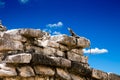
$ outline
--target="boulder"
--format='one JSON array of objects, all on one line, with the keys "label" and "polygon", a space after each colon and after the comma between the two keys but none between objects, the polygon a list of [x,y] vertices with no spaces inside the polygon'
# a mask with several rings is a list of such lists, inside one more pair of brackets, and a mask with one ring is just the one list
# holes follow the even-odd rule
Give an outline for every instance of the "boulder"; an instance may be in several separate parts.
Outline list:
[{"label": "boulder", "polygon": [[13,51],[18,50],[23,50],[23,44],[19,41],[9,40],[11,39],[0,38],[0,52],[5,51],[11,51],[15,50]]},{"label": "boulder", "polygon": [[0,77],[8,77],[17,76],[17,73],[14,67],[8,66],[7,67],[6,63],[1,63],[0,66]]},{"label": "boulder", "polygon": [[41,38],[44,37],[42,36],[46,34],[47,33],[40,31],[42,30],[32,29],[20,29],[19,32],[20,34],[26,37]]},{"label": "boulder", "polygon": [[81,38],[77,38],[77,47],[79,48],[83,48],[90,47],[90,41],[87,39],[83,37],[79,37]]},{"label": "boulder", "polygon": [[118,75],[113,73],[109,73],[108,76],[108,80],[120,80],[120,75]]},{"label": "boulder", "polygon": [[76,54],[71,51],[69,52],[67,52],[67,58],[72,61],[75,61],[83,63],[88,63],[88,57],[87,56],[83,56]]},{"label": "boulder", "polygon": [[24,66],[22,67],[18,67],[17,70],[19,71],[19,75],[22,77],[28,77],[35,76],[35,74],[33,70],[30,66]]},{"label": "boulder", "polygon": [[54,76],[55,72],[52,68],[46,66],[42,66],[38,65],[39,66],[34,66],[34,71],[35,69],[36,74],[40,75],[49,76]]},{"label": "boulder", "polygon": [[69,36],[65,35],[55,35],[57,36],[53,36],[49,39],[51,40],[64,45],[69,46],[67,47],[71,48],[75,47],[77,42],[76,43],[76,38],[74,37]]},{"label": "boulder", "polygon": [[33,56],[32,60],[31,61],[31,62],[33,65],[40,64],[52,66],[65,67],[71,67],[71,61],[63,58],[61,57],[45,56],[47,55],[38,54],[34,53]]},{"label": "boulder", "polygon": [[70,74],[66,71],[62,70],[64,69],[57,68],[56,70],[57,74],[57,77],[59,77],[64,80],[72,80]]},{"label": "boulder", "polygon": [[108,80],[108,74],[105,72],[99,70],[93,69],[92,70],[92,77],[96,79],[103,80]]},{"label": "boulder", "polygon": [[30,63],[31,59],[32,59],[32,55],[27,53],[22,53],[20,54],[9,55],[5,58],[4,62],[9,63],[14,63],[12,64],[16,63],[14,64],[19,63]]}]

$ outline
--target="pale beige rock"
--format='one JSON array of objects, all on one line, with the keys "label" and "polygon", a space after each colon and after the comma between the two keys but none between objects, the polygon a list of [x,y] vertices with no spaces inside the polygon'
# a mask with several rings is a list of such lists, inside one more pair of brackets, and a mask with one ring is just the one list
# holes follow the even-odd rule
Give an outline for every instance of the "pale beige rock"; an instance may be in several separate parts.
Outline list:
[{"label": "pale beige rock", "polygon": [[81,37],[79,38],[77,38],[77,47],[80,48],[78,47],[83,48],[90,47],[90,41],[88,39]]},{"label": "pale beige rock", "polygon": [[69,49],[67,46],[63,45],[60,44],[59,46],[61,51],[68,51]]},{"label": "pale beige rock", "polygon": [[72,49],[71,52],[78,54],[82,56],[83,56],[83,49]]},{"label": "pale beige rock", "polygon": [[61,57],[65,57],[65,53],[63,51],[57,50],[55,54],[55,56]]},{"label": "pale beige rock", "polygon": [[86,56],[82,56],[74,53],[70,51],[71,52],[67,52],[67,56],[69,60],[80,62],[84,63],[88,63],[88,57]]},{"label": "pale beige rock", "polygon": [[2,38],[0,38],[0,52],[5,51],[19,50],[23,50],[23,45],[20,41],[16,41]]},{"label": "pale beige rock", "polygon": [[70,73],[72,80],[83,80],[85,79],[79,76],[80,75],[71,74]]},{"label": "pale beige rock", "polygon": [[56,68],[57,73],[58,77],[59,77],[66,80],[71,80],[70,74],[62,69],[58,68]]},{"label": "pale beige rock", "polygon": [[3,78],[6,80],[21,80],[21,78],[17,76],[13,77],[9,77]]},{"label": "pale beige rock", "polygon": [[105,72],[99,70],[93,69],[92,72],[92,77],[96,79],[104,80],[108,80],[108,74]]},{"label": "pale beige rock", "polygon": [[120,75],[119,75],[112,73],[108,73],[108,80],[120,80]]},{"label": "pale beige rock", "polygon": [[12,31],[7,31],[0,37],[7,39],[9,39],[17,41],[26,42],[27,40],[25,37],[19,34],[19,30],[10,30]]},{"label": "pale beige rock", "polygon": [[43,77],[37,76],[36,75],[35,80],[49,80],[49,77]]},{"label": "pale beige rock", "polygon": [[3,62],[10,63],[30,63],[31,59],[32,59],[32,55],[27,53],[22,53],[20,54],[8,55],[5,59],[5,61]]},{"label": "pale beige rock", "polygon": [[47,76],[54,76],[55,72],[52,68],[45,66],[34,66],[34,71],[35,69],[36,74],[39,74]]},{"label": "pale beige rock", "polygon": [[8,76],[6,77],[16,76],[17,74],[17,73],[14,67],[7,66],[6,63],[1,63],[0,66],[0,77],[4,77]]},{"label": "pale beige rock", "polygon": [[49,39],[59,43],[67,46],[71,48],[75,47],[76,43],[76,38],[74,37],[69,36],[65,35],[56,35],[58,36],[53,36]]},{"label": "pale beige rock", "polygon": [[22,77],[28,77],[35,76],[35,74],[33,70],[30,66],[25,66],[23,67],[19,67],[17,68],[19,72],[19,75]]},{"label": "pale beige rock", "polygon": [[20,32],[19,33],[24,36],[27,37],[39,38],[44,37],[42,36],[46,33],[41,31],[42,30],[32,29],[22,29],[18,31]]},{"label": "pale beige rock", "polygon": [[50,56],[54,56],[55,52],[56,54],[56,49],[48,47],[44,48],[43,49],[43,54],[46,55]]}]

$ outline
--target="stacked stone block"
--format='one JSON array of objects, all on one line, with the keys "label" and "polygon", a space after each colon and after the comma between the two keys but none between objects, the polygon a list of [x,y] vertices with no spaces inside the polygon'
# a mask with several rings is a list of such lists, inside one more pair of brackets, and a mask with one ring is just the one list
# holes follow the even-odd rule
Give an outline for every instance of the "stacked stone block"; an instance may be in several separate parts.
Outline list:
[{"label": "stacked stone block", "polygon": [[16,29],[12,30],[4,31],[0,32],[0,80],[119,80],[120,78],[120,76],[111,73],[111,74],[106,73],[99,70],[94,69],[89,67],[88,61],[88,57],[83,55],[83,51],[82,49],[90,46],[90,42],[88,39],[81,37],[77,38],[73,36],[69,36],[64,34],[60,35],[51,36],[46,32],[40,31],[42,30],[28,29]]}]

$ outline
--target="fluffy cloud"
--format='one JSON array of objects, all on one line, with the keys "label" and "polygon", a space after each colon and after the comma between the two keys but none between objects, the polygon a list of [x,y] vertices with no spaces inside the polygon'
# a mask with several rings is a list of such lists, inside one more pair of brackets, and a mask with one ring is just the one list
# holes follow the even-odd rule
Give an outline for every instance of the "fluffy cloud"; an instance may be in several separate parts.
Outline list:
[{"label": "fluffy cloud", "polygon": [[61,33],[56,31],[55,31],[51,34],[56,35],[61,35]]},{"label": "fluffy cloud", "polygon": [[46,26],[52,28],[54,27],[57,28],[58,27],[62,27],[63,25],[63,23],[61,22],[57,22],[59,23],[49,24]]},{"label": "fluffy cloud", "polygon": [[30,1],[28,0],[18,0],[23,4],[24,4]]},{"label": "fluffy cloud", "polygon": [[87,49],[89,50],[83,49],[84,53],[85,53],[98,54],[107,53],[108,51],[109,50],[105,49],[94,48],[92,49]]}]

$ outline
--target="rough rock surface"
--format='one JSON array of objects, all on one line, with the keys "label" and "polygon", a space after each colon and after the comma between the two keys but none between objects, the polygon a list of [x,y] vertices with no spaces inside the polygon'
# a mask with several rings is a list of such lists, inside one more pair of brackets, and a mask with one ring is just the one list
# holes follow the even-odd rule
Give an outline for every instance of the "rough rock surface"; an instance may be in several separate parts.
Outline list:
[{"label": "rough rock surface", "polygon": [[46,32],[40,31],[42,30],[30,29],[18,29],[10,30],[6,31],[6,28],[4,26],[0,25],[1,26],[0,29],[0,80],[120,80],[120,76],[112,73],[109,74],[105,72],[91,68],[90,67],[88,63],[88,57],[86,56],[84,56],[83,51],[82,49],[90,46],[90,42],[88,39],[81,37],[77,37],[65,35],[59,35],[51,36]]}]

